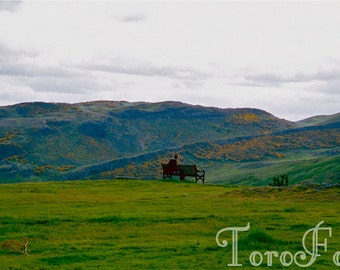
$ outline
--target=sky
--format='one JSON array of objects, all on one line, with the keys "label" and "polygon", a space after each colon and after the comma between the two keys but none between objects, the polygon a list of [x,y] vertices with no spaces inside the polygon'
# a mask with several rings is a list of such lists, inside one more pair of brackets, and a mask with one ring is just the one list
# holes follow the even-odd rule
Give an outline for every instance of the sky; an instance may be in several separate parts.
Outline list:
[{"label": "sky", "polygon": [[100,100],[115,100],[155,102],[172,100],[191,104],[224,108],[256,108],[265,110],[280,118],[294,121],[317,115],[339,113],[340,106],[340,1],[334,1],[234,1],[120,1],[0,1],[0,106],[36,101],[73,103]]}]

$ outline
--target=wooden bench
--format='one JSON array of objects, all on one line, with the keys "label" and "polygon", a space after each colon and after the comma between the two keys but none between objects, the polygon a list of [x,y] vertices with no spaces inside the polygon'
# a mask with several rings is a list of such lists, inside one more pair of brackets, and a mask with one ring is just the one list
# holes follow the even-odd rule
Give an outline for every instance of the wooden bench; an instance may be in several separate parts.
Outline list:
[{"label": "wooden bench", "polygon": [[203,184],[205,181],[205,171],[203,170],[198,170],[197,166],[195,165],[177,165],[177,170],[174,171],[170,169],[168,165],[162,163],[163,175],[163,179],[167,178],[172,179],[172,176],[181,176],[184,181],[186,176],[195,177],[195,181],[202,180]]}]

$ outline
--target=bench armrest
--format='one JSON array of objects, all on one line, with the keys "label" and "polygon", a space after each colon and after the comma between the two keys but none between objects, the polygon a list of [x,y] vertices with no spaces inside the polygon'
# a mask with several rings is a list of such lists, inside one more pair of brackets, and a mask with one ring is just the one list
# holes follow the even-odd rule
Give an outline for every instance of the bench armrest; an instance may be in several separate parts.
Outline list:
[{"label": "bench armrest", "polygon": [[205,170],[197,170],[197,173],[199,173],[203,175],[205,175]]}]

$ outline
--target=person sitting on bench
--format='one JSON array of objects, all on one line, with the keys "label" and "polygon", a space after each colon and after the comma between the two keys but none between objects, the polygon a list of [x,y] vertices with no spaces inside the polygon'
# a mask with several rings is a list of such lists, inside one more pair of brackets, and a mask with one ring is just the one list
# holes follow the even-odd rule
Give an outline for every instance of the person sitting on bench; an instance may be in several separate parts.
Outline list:
[{"label": "person sitting on bench", "polygon": [[169,161],[167,165],[170,172],[174,172],[178,170],[177,164],[178,154],[176,153]]},{"label": "person sitting on bench", "polygon": [[[173,158],[170,159],[167,165],[169,169],[169,171],[174,172],[178,171],[177,161],[178,157],[178,154],[176,153]],[[178,175],[180,176],[180,180],[184,180],[184,173],[181,171],[177,172],[179,173]]]}]

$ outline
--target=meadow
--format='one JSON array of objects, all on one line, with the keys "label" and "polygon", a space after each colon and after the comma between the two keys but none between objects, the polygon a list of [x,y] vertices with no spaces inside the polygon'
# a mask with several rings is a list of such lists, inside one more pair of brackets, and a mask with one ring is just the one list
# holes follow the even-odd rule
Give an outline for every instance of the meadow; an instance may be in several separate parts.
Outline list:
[{"label": "meadow", "polygon": [[[0,269],[227,269],[255,269],[248,257],[254,250],[262,254],[268,251],[276,251],[280,254],[285,251],[294,253],[304,250],[301,241],[305,232],[323,220],[322,227],[332,227],[331,238],[325,231],[321,232],[319,242],[323,242],[327,237],[327,251],[320,247],[320,255],[309,269],[334,269],[340,267],[335,265],[333,255],[340,250],[340,187],[304,186],[298,185],[281,188],[198,184],[191,182],[123,180],[90,180],[86,181],[70,181],[10,184],[0,184],[0,250]],[[216,234],[222,229],[228,227],[245,227],[249,222],[250,226],[248,231],[238,232],[238,262],[242,267],[227,266],[232,263],[231,232],[222,233],[219,241],[228,240],[229,245],[223,248],[216,243]],[[282,265],[278,257],[273,258],[272,266],[267,266],[267,257],[263,256],[263,263],[256,269],[299,269],[293,262],[289,267]],[[28,256],[9,248],[3,243],[24,242],[28,241]],[[306,245],[311,249],[312,242],[309,238]]]}]

